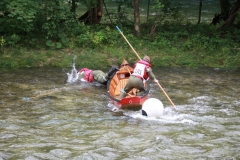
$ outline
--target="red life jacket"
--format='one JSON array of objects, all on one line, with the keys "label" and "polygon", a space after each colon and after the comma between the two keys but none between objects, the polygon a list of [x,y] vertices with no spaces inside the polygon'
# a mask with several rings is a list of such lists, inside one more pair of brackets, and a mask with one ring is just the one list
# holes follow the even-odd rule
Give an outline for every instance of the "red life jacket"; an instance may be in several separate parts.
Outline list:
[{"label": "red life jacket", "polygon": [[79,71],[80,73],[83,72],[85,73],[84,80],[89,81],[87,82],[92,82],[93,80],[92,70],[91,70],[87,68],[84,68]]},{"label": "red life jacket", "polygon": [[141,60],[137,62],[134,66],[134,70],[132,74],[133,75],[142,79],[143,80],[148,80],[149,76],[147,72],[147,68],[151,67],[151,66],[148,62]]}]

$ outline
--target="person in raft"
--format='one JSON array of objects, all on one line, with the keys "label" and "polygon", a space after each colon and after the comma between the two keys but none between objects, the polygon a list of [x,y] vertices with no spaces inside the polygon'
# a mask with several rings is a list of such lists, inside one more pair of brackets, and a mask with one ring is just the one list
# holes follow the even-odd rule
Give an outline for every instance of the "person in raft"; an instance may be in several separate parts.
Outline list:
[{"label": "person in raft", "polygon": [[124,89],[121,90],[121,93],[118,99],[120,99],[120,100],[126,96],[126,94],[134,88],[136,88],[140,91],[137,94],[137,96],[139,96],[143,95],[146,90],[145,85],[144,87],[145,80],[146,82],[149,78],[150,77],[152,79],[157,83],[158,81],[155,77],[155,76],[152,71],[150,63],[150,59],[149,56],[144,56],[143,60],[138,61],[134,66],[134,70],[132,74],[131,74],[127,83]]},{"label": "person in raft", "polygon": [[78,79],[82,81],[86,81],[92,83],[94,80],[102,84],[106,85],[109,78],[111,78],[112,75],[120,69],[116,68],[118,67],[112,66],[108,72],[109,73],[104,73],[103,71],[99,70],[91,70],[87,68],[83,68],[78,71]]}]

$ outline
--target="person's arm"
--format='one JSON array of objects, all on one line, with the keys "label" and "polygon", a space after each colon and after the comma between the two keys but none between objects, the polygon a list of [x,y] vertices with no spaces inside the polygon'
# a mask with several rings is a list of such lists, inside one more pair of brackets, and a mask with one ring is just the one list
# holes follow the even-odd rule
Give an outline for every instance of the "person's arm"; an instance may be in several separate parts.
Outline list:
[{"label": "person's arm", "polygon": [[148,70],[147,71],[149,76],[152,80],[155,80],[153,81],[157,83],[158,81],[152,71],[151,67],[150,67],[146,69]]}]

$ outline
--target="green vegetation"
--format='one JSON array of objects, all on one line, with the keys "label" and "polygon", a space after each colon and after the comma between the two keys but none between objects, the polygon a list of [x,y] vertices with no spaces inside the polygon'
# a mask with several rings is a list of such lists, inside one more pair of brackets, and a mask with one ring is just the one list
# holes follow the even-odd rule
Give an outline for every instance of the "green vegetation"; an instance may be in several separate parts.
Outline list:
[{"label": "green vegetation", "polygon": [[[114,24],[107,23],[107,15],[102,21],[103,23],[95,25],[86,25],[77,21],[73,13],[69,11],[69,6],[61,1],[57,4],[49,2],[47,8],[39,4],[40,1],[32,3],[25,0],[16,0],[12,3],[4,0],[0,4],[2,12],[4,7],[11,7],[12,12],[5,14],[9,16],[0,17],[0,21],[5,23],[0,28],[0,68],[9,68],[42,67],[48,66],[59,67],[71,67],[73,58],[76,54],[77,57],[76,62],[79,67],[86,67],[94,69],[108,69],[110,65],[115,65],[121,63],[122,58],[126,58],[130,63],[134,63],[138,59],[116,28],[115,25],[119,26],[128,40],[141,57],[148,54],[152,60],[152,65],[156,67],[163,66],[180,66],[199,67],[203,66],[223,68],[234,69],[240,68],[240,31],[237,27],[238,23],[226,30],[219,29],[221,24],[215,26],[208,23],[202,23],[198,24],[191,22],[185,18],[178,11],[180,7],[172,8],[172,12],[161,16],[153,34],[150,35],[151,29],[155,21],[155,17],[149,18],[149,21],[141,24],[141,36],[135,36],[132,21],[128,20],[125,16],[114,21]],[[13,7],[20,6],[22,10],[27,9],[28,12],[23,12]],[[48,15],[46,19],[45,15]]]}]

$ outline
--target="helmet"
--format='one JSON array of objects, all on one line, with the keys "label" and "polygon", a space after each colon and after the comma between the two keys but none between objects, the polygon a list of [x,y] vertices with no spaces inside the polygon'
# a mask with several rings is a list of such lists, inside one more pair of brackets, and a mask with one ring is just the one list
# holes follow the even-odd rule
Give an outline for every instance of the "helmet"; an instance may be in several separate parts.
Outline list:
[{"label": "helmet", "polygon": [[150,57],[148,56],[144,56],[143,60],[149,63],[150,63]]}]

